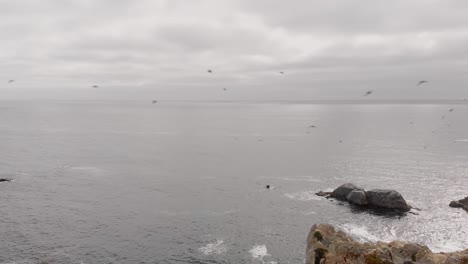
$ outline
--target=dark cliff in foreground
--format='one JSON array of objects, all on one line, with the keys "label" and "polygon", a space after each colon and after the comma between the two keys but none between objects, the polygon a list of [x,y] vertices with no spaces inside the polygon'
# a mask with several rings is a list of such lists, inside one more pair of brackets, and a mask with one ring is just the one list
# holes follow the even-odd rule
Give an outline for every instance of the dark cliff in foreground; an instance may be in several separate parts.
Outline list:
[{"label": "dark cliff in foreground", "polygon": [[418,264],[468,264],[468,250],[460,252],[448,253],[434,253],[430,251],[428,247],[416,244],[399,241],[395,241],[388,243],[381,242],[373,243],[359,243],[343,232],[335,230],[333,226],[326,224],[319,224],[312,227],[307,239],[306,264],[398,264],[409,264],[413,263]]}]

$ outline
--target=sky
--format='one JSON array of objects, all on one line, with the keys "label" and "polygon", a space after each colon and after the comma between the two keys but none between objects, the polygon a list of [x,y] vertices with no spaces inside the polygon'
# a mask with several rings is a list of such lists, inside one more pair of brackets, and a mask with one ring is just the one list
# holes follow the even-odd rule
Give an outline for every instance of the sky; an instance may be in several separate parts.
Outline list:
[{"label": "sky", "polygon": [[[442,0],[293,0],[137,0],[0,0],[0,87],[1,99],[87,99],[234,100],[401,99],[458,99],[468,97],[468,1]],[[362,97],[367,90],[374,90],[372,96]],[[427,84],[416,86],[419,80],[428,80]]]}]

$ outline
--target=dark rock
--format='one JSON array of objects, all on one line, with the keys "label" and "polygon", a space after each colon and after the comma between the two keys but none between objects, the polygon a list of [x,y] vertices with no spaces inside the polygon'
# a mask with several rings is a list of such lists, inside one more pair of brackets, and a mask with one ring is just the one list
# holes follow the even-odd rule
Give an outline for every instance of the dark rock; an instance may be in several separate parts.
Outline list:
[{"label": "dark rock", "polygon": [[363,189],[355,189],[348,194],[346,198],[348,202],[353,204],[360,205],[367,205],[368,203],[365,190]]},{"label": "dark rock", "polygon": [[0,178],[0,182],[8,182],[12,181],[12,179],[2,178]]},{"label": "dark rock", "polygon": [[337,188],[331,193],[330,197],[335,198],[341,200],[346,200],[348,194],[352,191],[356,189],[360,189],[360,188],[351,183],[347,183],[342,185]]},{"label": "dark rock", "polygon": [[316,193],[316,195],[324,197],[327,197],[331,195],[331,192],[326,192],[320,191]]},{"label": "dark rock", "polygon": [[463,199],[456,201],[451,201],[449,205],[451,207],[458,208],[462,208],[467,211],[468,211],[468,196]]},{"label": "dark rock", "polygon": [[406,202],[404,198],[402,197],[400,193],[394,190],[377,189],[367,191],[367,201],[369,205],[378,207],[382,208],[395,209],[403,211],[409,211],[411,208]]}]

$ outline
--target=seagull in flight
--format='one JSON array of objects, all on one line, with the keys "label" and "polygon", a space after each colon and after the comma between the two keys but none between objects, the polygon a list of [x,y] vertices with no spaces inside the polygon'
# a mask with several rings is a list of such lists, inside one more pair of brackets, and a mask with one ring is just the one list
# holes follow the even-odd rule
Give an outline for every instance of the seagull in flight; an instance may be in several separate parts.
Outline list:
[{"label": "seagull in flight", "polygon": [[419,81],[417,85],[418,85],[418,86],[428,82],[429,81],[424,80],[420,80],[422,81]]},{"label": "seagull in flight", "polygon": [[365,96],[367,96],[373,93],[373,90],[371,90],[367,91],[364,95]]},{"label": "seagull in flight", "polygon": [[14,82],[16,80],[9,80],[8,82],[9,84]]}]

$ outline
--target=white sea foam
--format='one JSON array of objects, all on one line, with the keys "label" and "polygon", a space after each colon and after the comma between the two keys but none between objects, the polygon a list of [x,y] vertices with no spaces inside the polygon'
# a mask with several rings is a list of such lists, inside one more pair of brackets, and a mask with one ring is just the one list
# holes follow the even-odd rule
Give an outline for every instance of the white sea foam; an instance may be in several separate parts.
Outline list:
[{"label": "white sea foam", "polygon": [[434,252],[452,252],[461,251],[465,249],[466,249],[466,245],[464,245],[460,242],[450,241],[444,241],[443,243],[439,244],[431,244],[427,246]]},{"label": "white sea foam", "polygon": [[206,255],[211,255],[215,254],[218,255],[227,252],[228,249],[226,245],[224,245],[224,241],[220,240],[214,240],[216,241],[207,244],[206,246],[202,247],[199,248],[199,251]]},{"label": "white sea foam", "polygon": [[314,193],[316,192],[308,191],[304,191],[302,192],[290,193],[286,193],[285,196],[290,199],[301,201],[320,200],[322,199]]},{"label": "white sea foam", "polygon": [[269,256],[266,245],[255,245],[249,252],[253,258],[261,261],[264,263],[263,259],[265,256]]},{"label": "white sea foam", "polygon": [[360,226],[352,224],[345,224],[340,226],[341,230],[342,229],[347,233],[360,242],[376,242],[378,241],[389,242],[396,239],[394,237],[390,237],[384,238],[378,237],[373,234],[364,226]]}]

